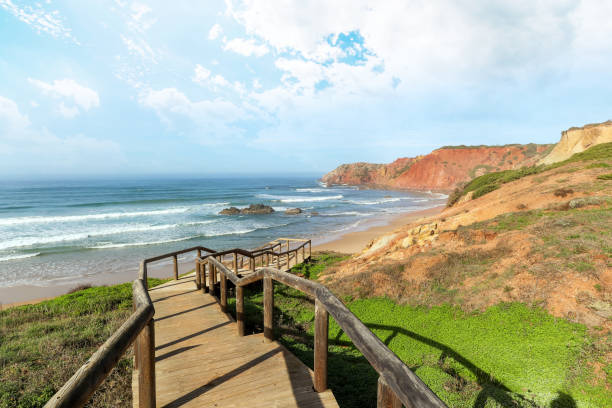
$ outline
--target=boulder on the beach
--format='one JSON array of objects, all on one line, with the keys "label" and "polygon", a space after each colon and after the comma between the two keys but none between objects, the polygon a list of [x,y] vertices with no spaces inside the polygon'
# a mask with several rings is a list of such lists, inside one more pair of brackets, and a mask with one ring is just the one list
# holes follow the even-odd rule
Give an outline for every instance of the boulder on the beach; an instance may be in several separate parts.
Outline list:
[{"label": "boulder on the beach", "polygon": [[273,208],[269,206],[261,204],[251,204],[249,207],[241,209],[234,207],[230,207],[222,210],[219,214],[222,215],[235,215],[244,214],[248,215],[257,214],[270,214],[274,212]]},{"label": "boulder on the beach", "polygon": [[222,215],[237,215],[241,213],[240,209],[239,209],[235,207],[230,207],[222,210],[219,214]]},{"label": "boulder on the beach", "polygon": [[241,214],[270,214],[274,212],[273,208],[269,206],[261,204],[251,204],[250,206],[241,210]]},{"label": "boulder on the beach", "polygon": [[297,215],[302,213],[302,210],[299,208],[294,208],[290,209],[287,209],[285,212],[286,215]]}]

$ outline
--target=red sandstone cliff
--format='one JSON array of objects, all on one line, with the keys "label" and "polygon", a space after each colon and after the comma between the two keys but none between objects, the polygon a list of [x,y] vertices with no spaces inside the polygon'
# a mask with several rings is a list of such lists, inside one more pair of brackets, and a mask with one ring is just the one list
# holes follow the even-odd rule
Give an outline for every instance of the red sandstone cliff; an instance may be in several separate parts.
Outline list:
[{"label": "red sandstone cliff", "polygon": [[378,164],[360,163],[344,164],[322,177],[322,181],[330,185],[339,184],[361,185],[397,189],[407,189],[449,191],[455,188],[459,184],[470,180],[487,172],[518,168],[535,164],[550,151],[551,145],[543,145],[529,144],[523,145],[489,146],[469,146],[445,147],[435,150],[427,155],[410,158],[400,158],[389,164]]}]

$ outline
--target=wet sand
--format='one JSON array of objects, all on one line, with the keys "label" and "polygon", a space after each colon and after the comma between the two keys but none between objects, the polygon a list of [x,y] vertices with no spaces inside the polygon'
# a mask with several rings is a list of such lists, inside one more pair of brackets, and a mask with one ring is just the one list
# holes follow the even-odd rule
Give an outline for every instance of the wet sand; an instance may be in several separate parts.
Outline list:
[{"label": "wet sand", "polygon": [[404,225],[414,222],[422,218],[430,217],[438,214],[444,209],[444,205],[429,209],[401,214],[389,220],[387,224],[375,226],[363,231],[358,231],[348,232],[337,239],[326,243],[313,245],[313,251],[332,251],[349,254],[359,253],[364,249],[369,242],[380,236],[393,231]]}]

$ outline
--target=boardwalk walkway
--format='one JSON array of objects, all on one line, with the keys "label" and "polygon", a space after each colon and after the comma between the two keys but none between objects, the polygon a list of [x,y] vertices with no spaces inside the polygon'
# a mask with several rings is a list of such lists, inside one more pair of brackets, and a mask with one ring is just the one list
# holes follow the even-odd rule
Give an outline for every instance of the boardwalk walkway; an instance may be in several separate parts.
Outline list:
[{"label": "boardwalk walkway", "polygon": [[[157,407],[296,407],[304,408],[338,407],[331,390],[316,394],[313,388],[313,372],[278,342],[265,342],[262,334],[239,337],[233,320],[221,310],[215,299],[209,294],[196,289],[194,273],[175,281],[171,281],[149,290],[155,309],[155,346],[156,395]],[[138,406],[137,370],[133,370],[134,407]]]}]

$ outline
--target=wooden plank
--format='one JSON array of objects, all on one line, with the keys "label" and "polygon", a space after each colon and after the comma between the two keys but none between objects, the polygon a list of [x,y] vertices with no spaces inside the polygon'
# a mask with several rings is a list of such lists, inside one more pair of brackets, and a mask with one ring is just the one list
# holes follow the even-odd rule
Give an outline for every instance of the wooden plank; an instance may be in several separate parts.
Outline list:
[{"label": "wooden plank", "polygon": [[[189,279],[182,278],[177,282],[173,281],[162,285],[150,292],[156,308],[155,336],[156,340],[156,373],[158,380],[156,398],[158,406],[205,407],[283,407],[318,408],[338,406],[331,391],[316,393],[313,388],[313,373],[294,356],[277,342],[265,342],[263,334],[240,337],[236,335],[238,324],[230,321],[221,311],[213,297],[193,289],[195,274]],[[133,380],[134,406],[138,406],[139,395],[136,378]],[[242,288],[236,287],[237,296]],[[208,282],[202,280],[203,287]]]}]

